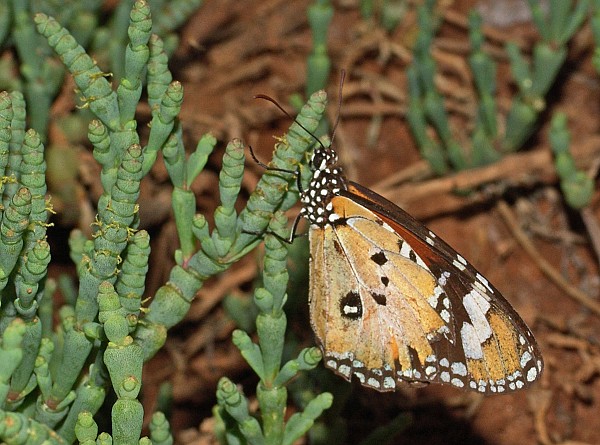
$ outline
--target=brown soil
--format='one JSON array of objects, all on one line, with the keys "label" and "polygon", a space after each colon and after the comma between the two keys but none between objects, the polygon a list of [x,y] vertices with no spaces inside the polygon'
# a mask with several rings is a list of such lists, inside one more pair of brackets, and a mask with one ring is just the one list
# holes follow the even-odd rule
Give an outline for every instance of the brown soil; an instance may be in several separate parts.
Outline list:
[{"label": "brown soil", "polygon": [[[324,417],[330,427],[342,425],[350,434],[344,443],[355,443],[403,412],[413,415],[406,429],[390,440],[395,444],[467,444],[600,443],[599,413],[600,315],[594,308],[599,288],[598,263],[581,213],[569,209],[562,200],[553,168],[548,141],[548,123],[553,112],[561,110],[568,115],[576,160],[587,169],[598,159],[599,79],[590,62],[593,48],[589,26],[580,31],[571,44],[569,58],[549,96],[538,130],[519,154],[511,155],[493,166],[436,179],[421,160],[406,123],[406,70],[416,31],[413,13],[390,35],[361,18],[355,1],[338,1],[328,38],[333,71],[327,90],[332,101],[327,114],[335,119],[340,69],[348,71],[335,144],[349,177],[391,198],[439,234],[492,281],[533,329],[547,363],[544,376],[536,387],[518,394],[485,398],[438,386],[381,394],[329,377],[326,371],[306,383],[315,389],[347,394],[339,397],[338,416]],[[303,91],[311,39],[305,13],[309,0],[208,0],[181,31],[181,45],[172,63],[175,78],[185,85],[185,103],[181,116],[189,148],[208,130],[217,136],[220,145],[196,185],[199,210],[209,215],[215,207],[218,168],[225,143],[237,136],[253,147],[259,159],[269,161],[275,140],[292,122],[268,102],[253,100],[254,94],[267,94],[287,107],[289,95]],[[175,395],[171,422],[179,443],[208,444],[211,440],[215,385],[220,376],[226,375],[241,385],[251,398],[257,381],[229,339],[234,326],[219,304],[226,294],[247,298],[257,271],[256,255],[251,255],[201,290],[185,322],[171,332],[166,347],[147,366],[145,389],[147,411],[152,410],[158,384],[170,380]],[[464,24],[473,1],[456,1],[444,12],[445,20],[433,51],[440,67],[438,83],[452,112],[453,131],[459,140],[468,141],[474,98],[466,61],[468,42]],[[525,22],[502,28],[488,28],[488,49],[499,62],[498,90],[500,109],[504,114],[515,92],[502,43],[513,39],[527,52],[538,37],[531,23]],[[172,264],[169,253],[174,247],[174,224],[165,222],[154,234],[154,262],[149,286],[151,290],[163,283]],[[289,315],[290,327],[299,342],[309,346],[313,342],[305,308]],[[249,160],[243,189],[249,194],[259,178],[262,169]],[[517,226],[536,249],[531,256],[510,226]],[[597,195],[587,220],[598,219]],[[587,306],[573,299],[582,294],[593,302]],[[160,183],[166,174],[158,168],[152,175]],[[455,194],[455,189],[471,189],[471,194]],[[551,271],[543,269],[539,259],[547,261]],[[549,279],[553,270],[563,280]],[[289,401],[290,413],[296,406]]]}]

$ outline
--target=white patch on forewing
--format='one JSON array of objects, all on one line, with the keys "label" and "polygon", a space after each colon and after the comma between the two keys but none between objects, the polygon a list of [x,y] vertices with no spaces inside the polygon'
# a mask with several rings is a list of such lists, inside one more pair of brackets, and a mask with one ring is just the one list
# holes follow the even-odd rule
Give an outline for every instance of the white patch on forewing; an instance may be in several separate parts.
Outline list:
[{"label": "white patch on forewing", "polygon": [[475,288],[481,292],[486,298],[487,300],[487,294],[488,290],[483,284],[478,281],[474,281],[473,284],[474,288]]},{"label": "white patch on forewing", "polygon": [[482,296],[480,292],[473,288],[469,293],[464,296],[462,301],[464,307],[468,314],[474,328],[478,336],[482,342],[488,339],[492,334],[492,328],[487,320],[486,315],[490,307],[489,302]]},{"label": "white patch on forewing", "polygon": [[527,351],[525,351],[522,355],[520,360],[520,364],[522,368],[525,368],[526,365],[532,358],[531,354]]},{"label": "white patch on forewing", "polygon": [[454,374],[462,376],[466,376],[467,374],[467,369],[465,363],[459,362],[455,362],[451,364],[451,369]]},{"label": "white patch on forewing", "polygon": [[465,355],[465,357],[470,359],[481,360],[483,357],[483,352],[481,342],[476,330],[472,324],[464,322],[461,331],[461,338]]},{"label": "white patch on forewing", "polygon": [[476,279],[486,287],[489,292],[493,294],[494,292],[490,285],[488,280],[478,272],[476,274]]},{"label": "white patch on forewing", "polygon": [[421,259],[412,248],[408,242],[404,241],[401,246],[400,253],[403,256],[408,259],[411,259],[411,253],[415,260],[416,264],[426,269],[428,269],[427,265]]},{"label": "white patch on forewing", "polygon": [[434,289],[434,294],[428,298],[428,302],[433,309],[437,308],[439,298],[443,293],[444,291],[441,286],[437,285]]},{"label": "white patch on forewing", "polygon": [[438,284],[443,287],[444,286],[446,285],[447,281],[447,280],[450,276],[450,274],[448,271],[444,271],[440,277],[438,279]]},{"label": "white patch on forewing", "polygon": [[527,381],[529,382],[533,382],[537,377],[537,370],[535,367],[531,367],[527,373]]},{"label": "white patch on forewing", "polygon": [[450,321],[450,314],[448,310],[444,309],[441,311],[440,312],[440,317],[447,323],[451,322]]},{"label": "white patch on forewing", "polygon": [[452,261],[452,264],[461,271],[464,271],[466,269],[465,265],[455,259],[455,260]]}]

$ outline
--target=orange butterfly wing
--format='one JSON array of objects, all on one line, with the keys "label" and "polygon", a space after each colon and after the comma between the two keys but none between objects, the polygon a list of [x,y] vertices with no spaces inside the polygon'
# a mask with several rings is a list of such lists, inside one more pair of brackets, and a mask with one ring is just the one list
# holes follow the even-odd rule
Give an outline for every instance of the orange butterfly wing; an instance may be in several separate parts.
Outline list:
[{"label": "orange butterfly wing", "polygon": [[394,390],[398,382],[433,382],[452,385],[485,393],[503,393],[526,387],[537,379],[543,368],[541,356],[531,332],[511,306],[493,286],[448,245],[401,209],[377,194],[350,181],[346,190],[342,190],[330,200],[336,219],[323,227],[311,226],[309,233],[311,247],[310,300],[311,323],[324,352],[326,365],[348,380],[355,375],[363,385],[382,391]]}]

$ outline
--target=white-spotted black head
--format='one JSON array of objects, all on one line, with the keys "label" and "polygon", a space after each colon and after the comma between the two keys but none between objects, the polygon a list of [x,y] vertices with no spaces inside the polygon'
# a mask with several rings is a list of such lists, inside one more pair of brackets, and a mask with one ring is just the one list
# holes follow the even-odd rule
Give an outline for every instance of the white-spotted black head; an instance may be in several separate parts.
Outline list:
[{"label": "white-spotted black head", "polygon": [[327,146],[320,144],[315,149],[311,158],[310,164],[311,168],[314,172],[318,171],[322,171],[328,168],[334,167],[338,161],[338,157],[336,153],[331,146]]}]

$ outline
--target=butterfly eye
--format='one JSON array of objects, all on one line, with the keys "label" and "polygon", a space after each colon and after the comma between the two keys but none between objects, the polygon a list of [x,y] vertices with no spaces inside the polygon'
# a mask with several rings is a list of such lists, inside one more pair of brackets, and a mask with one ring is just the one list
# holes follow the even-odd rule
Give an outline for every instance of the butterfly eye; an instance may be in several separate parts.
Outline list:
[{"label": "butterfly eye", "polygon": [[313,154],[311,161],[311,168],[314,170],[322,170],[324,167],[325,156],[324,155],[324,150],[320,149],[316,149]]},{"label": "butterfly eye", "polygon": [[316,148],[313,154],[311,161],[311,166],[313,170],[323,171],[328,167],[330,167],[336,164],[338,159],[336,153],[331,149],[324,146]]}]

